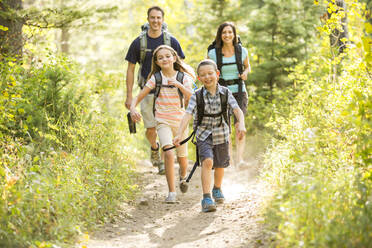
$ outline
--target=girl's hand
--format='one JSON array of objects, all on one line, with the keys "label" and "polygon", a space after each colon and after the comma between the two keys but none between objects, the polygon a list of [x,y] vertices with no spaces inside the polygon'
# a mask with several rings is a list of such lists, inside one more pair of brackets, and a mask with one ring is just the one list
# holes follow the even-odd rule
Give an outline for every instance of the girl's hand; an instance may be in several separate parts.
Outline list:
[{"label": "girl's hand", "polygon": [[171,85],[176,87],[179,88],[181,84],[180,84],[177,80],[171,79],[169,80],[168,81],[168,85]]},{"label": "girl's hand", "polygon": [[248,71],[243,71],[243,73],[238,76],[244,81],[247,80],[248,76]]},{"label": "girl's hand", "polygon": [[176,135],[173,140],[173,144],[177,147],[180,145],[181,137],[178,135]]},{"label": "girl's hand", "polygon": [[135,109],[131,109],[130,112],[131,117],[134,122],[139,122],[141,120],[141,116]]}]

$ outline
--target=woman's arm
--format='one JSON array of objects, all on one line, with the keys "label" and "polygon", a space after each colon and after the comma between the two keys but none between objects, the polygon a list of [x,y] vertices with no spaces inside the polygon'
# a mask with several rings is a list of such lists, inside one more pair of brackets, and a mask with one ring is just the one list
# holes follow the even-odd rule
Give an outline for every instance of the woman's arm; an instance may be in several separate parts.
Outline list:
[{"label": "woman's arm", "polygon": [[249,61],[248,54],[243,62],[244,66],[244,70],[241,75],[239,75],[240,78],[245,81],[245,79],[246,81],[248,77],[248,73],[251,72],[251,69]]}]

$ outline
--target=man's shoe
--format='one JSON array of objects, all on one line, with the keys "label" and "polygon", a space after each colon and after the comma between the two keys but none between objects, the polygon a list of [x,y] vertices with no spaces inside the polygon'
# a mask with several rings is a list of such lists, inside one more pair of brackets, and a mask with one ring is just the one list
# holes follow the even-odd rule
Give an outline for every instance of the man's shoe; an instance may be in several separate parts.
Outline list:
[{"label": "man's shoe", "polygon": [[212,212],[216,211],[216,205],[212,199],[208,197],[206,198],[204,198],[201,202],[202,208],[202,212]]},{"label": "man's shoe", "polygon": [[180,190],[182,193],[186,193],[188,189],[188,183],[186,182],[186,178],[182,179],[180,177],[180,185],[179,183]]},{"label": "man's shoe", "polygon": [[160,161],[158,164],[158,174],[160,175],[164,175],[165,173],[165,169],[163,161]]},{"label": "man's shoe", "polygon": [[217,203],[223,203],[225,199],[223,194],[221,190],[222,189],[212,189],[212,195],[214,199]]},{"label": "man's shoe", "polygon": [[157,144],[157,149],[152,149],[154,148],[150,147],[151,149],[151,154],[150,158],[151,162],[154,167],[158,166],[160,165],[158,165],[161,161],[159,153],[159,148],[160,146],[158,142]]}]

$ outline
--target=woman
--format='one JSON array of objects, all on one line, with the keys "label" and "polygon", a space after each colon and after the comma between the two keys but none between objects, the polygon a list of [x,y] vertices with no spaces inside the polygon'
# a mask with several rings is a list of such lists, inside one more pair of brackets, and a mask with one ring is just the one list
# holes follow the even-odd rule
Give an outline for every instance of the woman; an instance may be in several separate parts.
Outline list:
[{"label": "woman", "polygon": [[[233,23],[229,22],[225,22],[220,25],[217,32],[214,44],[208,48],[208,57],[216,62],[219,70],[221,74],[220,75],[219,84],[228,87],[236,99],[245,116],[246,115],[248,98],[247,92],[244,81],[247,80],[248,74],[250,71],[250,67],[247,49],[242,47],[236,34],[236,29]],[[245,146],[245,136],[240,140],[236,139],[237,155],[237,164],[239,165],[244,163],[243,158],[243,154]],[[238,123],[234,115],[234,120],[235,130],[237,130]],[[230,153],[232,153],[232,142],[230,142]],[[231,160],[233,164],[233,159],[231,159]]]}]

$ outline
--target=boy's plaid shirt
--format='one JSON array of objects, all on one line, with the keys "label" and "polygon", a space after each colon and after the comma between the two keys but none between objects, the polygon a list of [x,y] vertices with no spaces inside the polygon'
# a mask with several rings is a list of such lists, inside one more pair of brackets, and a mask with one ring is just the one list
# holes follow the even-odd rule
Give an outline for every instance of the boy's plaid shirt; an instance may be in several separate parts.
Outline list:
[{"label": "boy's plaid shirt", "polygon": [[[222,115],[218,117],[210,117],[204,116],[201,125],[197,128],[196,132],[196,136],[198,140],[204,141],[208,136],[212,134],[213,145],[216,145],[228,142],[229,141],[230,129],[228,125],[224,120]],[[205,109],[204,113],[212,114],[216,114],[221,112],[221,105],[220,94],[224,94],[224,92],[219,84],[217,84],[218,89],[213,97],[207,90],[203,90],[203,94],[205,105]],[[194,129],[197,123],[196,92],[191,97],[187,108],[185,113],[193,114],[194,118]],[[239,108],[238,104],[230,90],[227,90],[228,94],[227,103],[227,110],[229,114],[229,109]]]}]

